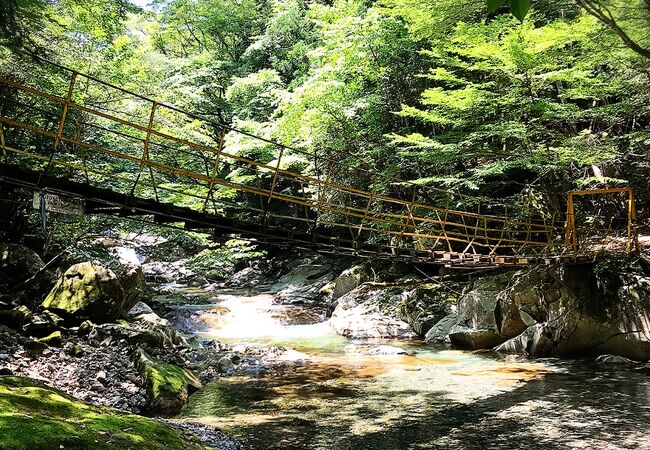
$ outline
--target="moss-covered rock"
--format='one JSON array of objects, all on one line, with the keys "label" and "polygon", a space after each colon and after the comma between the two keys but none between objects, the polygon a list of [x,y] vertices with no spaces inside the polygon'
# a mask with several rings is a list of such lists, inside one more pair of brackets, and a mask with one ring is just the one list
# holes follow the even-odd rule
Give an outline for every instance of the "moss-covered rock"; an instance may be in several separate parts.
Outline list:
[{"label": "moss-covered rock", "polygon": [[177,414],[187,402],[190,393],[202,388],[202,384],[196,376],[187,370],[172,364],[165,363],[146,354],[142,349],[137,349],[131,357],[136,367],[144,377],[150,402],[150,408],[152,413],[168,416]]},{"label": "moss-covered rock", "polygon": [[58,330],[63,323],[63,319],[59,316],[47,310],[37,314],[31,314],[27,316],[24,326],[24,331],[31,336],[40,337],[46,336],[51,333]]},{"label": "moss-covered rock", "polygon": [[38,339],[38,341],[46,344],[50,346],[59,347],[62,345],[62,336],[61,331],[56,331],[45,337]]},{"label": "moss-covered rock", "polygon": [[13,450],[52,449],[131,449],[135,450],[152,449],[184,450],[205,449],[196,439],[188,437],[169,427],[162,422],[120,412],[113,409],[96,407],[80,402],[61,392],[29,379],[9,376],[0,376],[0,448]]},{"label": "moss-covered rock", "polygon": [[43,307],[80,319],[90,319],[98,323],[103,323],[113,320],[123,313],[124,291],[114,273],[110,270],[100,265],[89,262],[84,262],[72,266],[61,276],[54,287],[43,302]]},{"label": "moss-covered rock", "polygon": [[86,336],[87,335],[94,329],[96,325],[91,321],[90,320],[86,320],[79,325],[78,330],[78,335],[82,336]]}]

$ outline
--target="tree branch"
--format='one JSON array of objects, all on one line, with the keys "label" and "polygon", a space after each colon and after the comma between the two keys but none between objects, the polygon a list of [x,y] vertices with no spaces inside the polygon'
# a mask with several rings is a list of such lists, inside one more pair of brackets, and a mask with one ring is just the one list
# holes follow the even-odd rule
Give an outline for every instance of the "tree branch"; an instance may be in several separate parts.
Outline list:
[{"label": "tree branch", "polygon": [[618,24],[614,18],[610,10],[598,0],[576,0],[579,5],[587,12],[609,27],[613,31],[617,34],[626,46],[638,54],[650,60],[650,49],[645,48],[631,38]]}]

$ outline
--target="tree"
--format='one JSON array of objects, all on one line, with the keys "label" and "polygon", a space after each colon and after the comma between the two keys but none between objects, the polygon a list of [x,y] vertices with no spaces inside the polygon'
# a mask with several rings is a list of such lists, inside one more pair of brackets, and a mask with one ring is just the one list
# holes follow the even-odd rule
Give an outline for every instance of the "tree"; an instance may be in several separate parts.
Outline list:
[{"label": "tree", "polygon": [[[614,32],[628,48],[645,58],[650,59],[650,48],[640,43],[641,39],[647,40],[647,33],[641,34],[638,39],[632,36],[640,34],[641,30],[647,29],[650,18],[650,0],[635,1],[631,2],[616,0],[575,0],[584,10],[599,20]],[[531,0],[509,0],[510,11],[522,22],[530,10]],[[489,13],[495,12],[505,4],[507,0],[486,0]],[[626,25],[630,27],[628,31]]]}]

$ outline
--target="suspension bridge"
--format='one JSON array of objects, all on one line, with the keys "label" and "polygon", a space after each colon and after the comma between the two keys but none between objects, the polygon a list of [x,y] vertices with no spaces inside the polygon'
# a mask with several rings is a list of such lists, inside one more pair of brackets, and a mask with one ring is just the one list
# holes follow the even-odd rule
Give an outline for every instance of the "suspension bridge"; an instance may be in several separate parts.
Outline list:
[{"label": "suspension bridge", "polygon": [[[352,158],[338,161],[318,152],[305,152],[155,100],[85,74],[55,64],[57,76],[44,79],[37,69],[33,74],[39,82],[0,77],[0,182],[35,190],[44,209],[48,203],[68,199],[82,214],[110,214],[126,217],[137,216],[161,224],[174,225],[215,234],[237,234],[264,243],[325,253],[393,259],[471,268],[510,264],[518,265],[591,260],[611,242],[620,242],[627,253],[639,250],[633,189],[623,188],[569,192],[566,213],[549,216],[534,208],[514,208],[444,190],[392,178],[359,166]],[[620,218],[580,214],[580,197],[611,196],[623,207]]]}]

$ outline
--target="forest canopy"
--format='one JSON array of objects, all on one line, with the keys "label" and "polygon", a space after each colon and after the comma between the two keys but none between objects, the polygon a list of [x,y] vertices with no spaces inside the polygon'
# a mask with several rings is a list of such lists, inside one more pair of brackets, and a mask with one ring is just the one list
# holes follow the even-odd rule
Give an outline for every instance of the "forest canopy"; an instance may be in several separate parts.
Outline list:
[{"label": "forest canopy", "polygon": [[[369,0],[153,0],[142,7],[124,0],[3,0],[0,9],[2,74],[20,79],[27,65],[20,63],[36,55],[260,136],[318,155],[347,161],[352,165],[423,185],[501,199],[529,196],[548,202],[567,190],[587,186],[638,185],[639,195],[647,195],[648,123],[650,115],[650,61],[642,52],[650,46],[650,6],[647,0],[624,1],[541,0],[535,1]],[[268,147],[252,145],[248,139],[228,139],[228,151],[272,161],[275,157]],[[348,172],[346,183],[367,186],[372,182],[363,172]],[[296,170],[314,170],[298,153],[290,162]],[[386,193],[399,189],[399,183],[379,187]],[[246,176],[233,168],[229,178]]]}]

